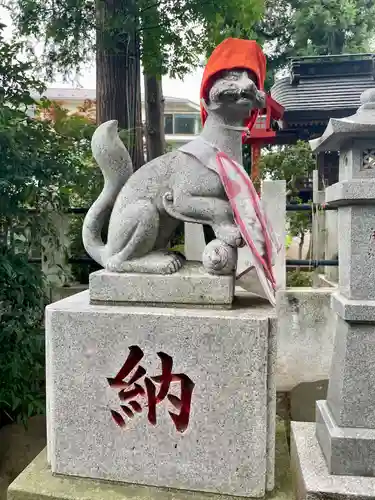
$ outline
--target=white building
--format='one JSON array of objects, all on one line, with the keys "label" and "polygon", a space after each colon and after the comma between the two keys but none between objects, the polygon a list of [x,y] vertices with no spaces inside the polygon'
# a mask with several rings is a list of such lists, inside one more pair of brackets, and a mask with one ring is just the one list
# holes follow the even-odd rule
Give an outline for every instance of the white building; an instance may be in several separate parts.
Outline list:
[{"label": "white building", "polygon": [[[199,105],[187,99],[171,97],[164,97],[165,101],[164,106],[164,117],[166,141],[174,148],[186,143],[199,133],[201,127],[200,116],[200,109]],[[91,102],[92,106],[92,112],[95,113],[95,104],[96,94],[95,89],[48,88],[43,95],[48,99],[56,102],[65,109],[74,112],[86,104]],[[142,119],[145,120],[145,112],[144,103],[142,99]]]}]

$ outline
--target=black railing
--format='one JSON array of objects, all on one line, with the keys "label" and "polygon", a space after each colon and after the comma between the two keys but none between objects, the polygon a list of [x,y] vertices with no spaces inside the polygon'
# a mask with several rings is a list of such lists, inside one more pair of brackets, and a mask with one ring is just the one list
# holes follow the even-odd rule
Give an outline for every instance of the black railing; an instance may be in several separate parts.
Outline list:
[{"label": "black railing", "polygon": [[286,204],[286,210],[287,212],[294,211],[304,211],[309,212],[318,211],[323,210],[321,211],[337,210],[337,208],[330,205],[308,204],[299,204],[295,203],[295,204],[291,203],[293,204]]},{"label": "black railing", "polygon": [[[286,205],[286,212],[293,211],[311,211],[309,212],[321,210],[323,211],[336,210],[337,208],[329,205],[315,204],[306,204],[290,203]],[[64,210],[63,213],[70,214],[80,215],[84,215],[88,212],[88,208],[84,207],[72,207]],[[34,209],[29,209],[27,213],[32,214],[38,213],[38,211]]]},{"label": "black railing", "polygon": [[[304,267],[315,268],[323,266],[330,266],[334,267],[339,265],[339,260],[317,260],[295,259],[286,259],[286,266],[293,267]],[[332,210],[336,210],[336,208],[329,205],[311,204],[286,204],[286,212],[299,212],[303,211],[308,212],[312,212]],[[94,263],[93,259],[87,255],[83,257],[73,257],[68,259],[68,264],[82,264],[86,265]],[[64,213],[68,214],[83,215],[87,214],[88,208],[82,207],[72,207],[65,210]],[[30,258],[29,261],[33,263],[41,263],[41,258]],[[31,209],[27,212],[31,214],[38,212],[34,209]]]},{"label": "black railing", "polygon": [[338,260],[313,260],[291,259],[287,259],[286,262],[286,266],[288,266],[293,267],[291,266],[300,267],[311,267],[316,268],[322,266],[331,266],[333,267],[338,266]]}]

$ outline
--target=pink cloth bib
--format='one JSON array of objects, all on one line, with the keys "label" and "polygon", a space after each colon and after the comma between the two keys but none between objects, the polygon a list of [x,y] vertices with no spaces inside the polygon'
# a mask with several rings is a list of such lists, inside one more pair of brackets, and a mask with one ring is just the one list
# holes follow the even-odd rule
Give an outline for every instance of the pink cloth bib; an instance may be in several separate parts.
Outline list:
[{"label": "pink cloth bib", "polygon": [[272,304],[275,305],[275,301],[276,281],[273,272],[272,266],[276,255],[280,250],[280,244],[263,210],[257,193],[250,178],[242,166],[228,157],[225,153],[219,152],[216,156],[218,166],[217,171],[220,177],[232,208],[236,224],[238,225],[247,248],[250,254],[248,259],[254,264],[240,274],[237,279],[243,276],[252,269],[255,268],[265,293]]}]

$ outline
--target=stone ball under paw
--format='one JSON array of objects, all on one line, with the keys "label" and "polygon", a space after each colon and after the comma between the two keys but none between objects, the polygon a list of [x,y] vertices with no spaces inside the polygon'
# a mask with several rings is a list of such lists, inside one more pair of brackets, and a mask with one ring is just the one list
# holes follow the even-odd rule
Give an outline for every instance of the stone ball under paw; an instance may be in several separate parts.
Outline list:
[{"label": "stone ball under paw", "polygon": [[225,243],[218,239],[215,239],[208,244],[205,248],[202,259],[204,268],[209,274],[224,275],[232,274],[235,270],[237,265],[237,249]]}]

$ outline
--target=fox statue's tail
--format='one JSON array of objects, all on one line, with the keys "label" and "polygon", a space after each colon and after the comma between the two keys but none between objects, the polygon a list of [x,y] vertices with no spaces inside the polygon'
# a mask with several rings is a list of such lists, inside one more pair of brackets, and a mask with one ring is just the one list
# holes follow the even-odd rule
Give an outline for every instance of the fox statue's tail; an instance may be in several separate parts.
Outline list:
[{"label": "fox statue's tail", "polygon": [[105,245],[102,239],[102,234],[103,226],[109,218],[117,196],[122,188],[133,172],[132,162],[129,154],[127,150],[119,137],[117,128],[118,124],[116,120],[111,120],[100,125],[93,134],[91,145],[93,156],[98,164],[102,172],[104,180],[104,186],[99,196],[89,210],[84,220],[82,232],[83,243],[86,251],[95,261],[104,267],[105,265]]}]

